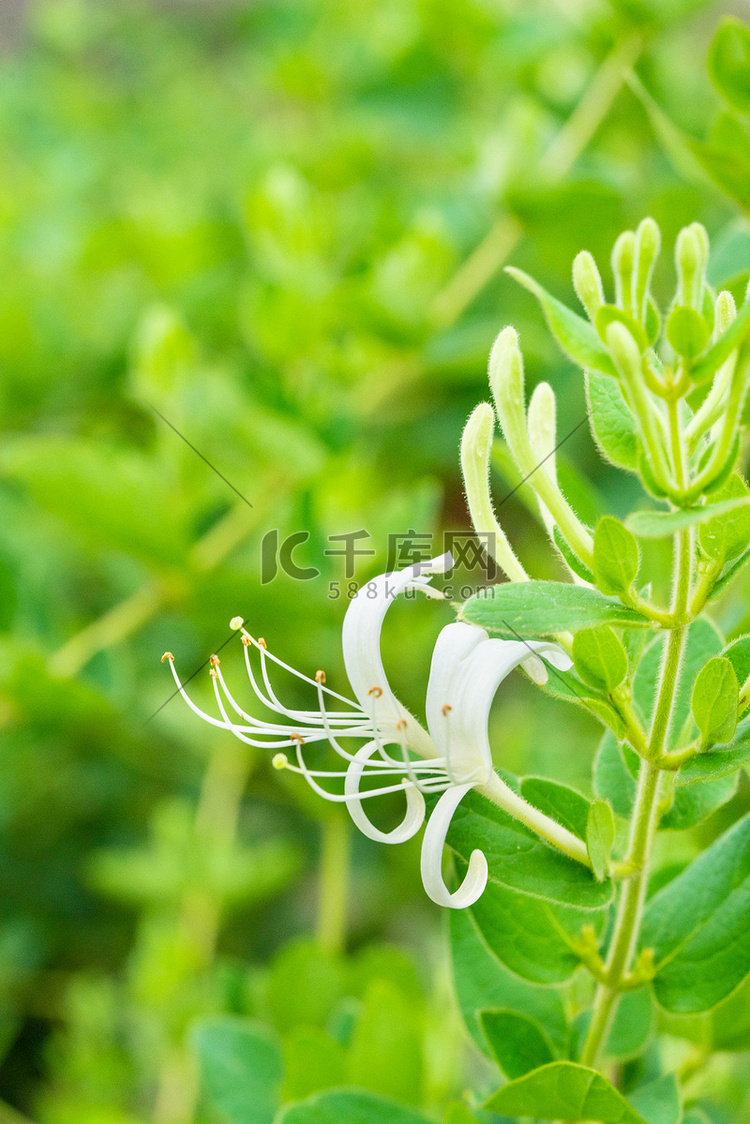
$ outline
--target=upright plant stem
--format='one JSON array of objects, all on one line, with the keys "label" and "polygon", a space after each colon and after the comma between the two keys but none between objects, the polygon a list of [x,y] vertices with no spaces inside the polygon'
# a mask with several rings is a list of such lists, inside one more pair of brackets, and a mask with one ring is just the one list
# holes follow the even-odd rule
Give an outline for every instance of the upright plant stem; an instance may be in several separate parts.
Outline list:
[{"label": "upright plant stem", "polygon": [[[663,751],[672,711],[681,659],[688,626],[682,623],[670,632],[664,657],[646,759],[641,762],[637,793],[631,822],[627,861],[636,871],[624,884],[618,905],[613,935],[604,969],[605,981],[598,984],[589,1029],[580,1057],[581,1064],[593,1066],[608,1035],[625,979],[632,966],[641,924],[648,880],[652,844],[658,823],[662,772],[653,762]],[[691,532],[687,530],[676,536],[676,567],[672,608],[677,618],[683,621],[689,596],[691,569]]]},{"label": "upright plant stem", "polygon": [[322,850],[321,854],[317,930],[317,939],[322,948],[334,953],[343,951],[346,938],[346,918],[348,893],[350,840],[348,820],[344,815],[333,814],[324,821],[322,831]]}]

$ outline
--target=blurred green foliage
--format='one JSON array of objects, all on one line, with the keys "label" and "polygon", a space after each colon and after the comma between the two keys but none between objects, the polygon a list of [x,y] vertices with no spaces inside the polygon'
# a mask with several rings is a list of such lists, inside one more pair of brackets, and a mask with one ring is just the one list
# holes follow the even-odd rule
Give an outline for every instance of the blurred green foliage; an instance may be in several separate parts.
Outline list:
[{"label": "blurred green foliage", "polygon": [[[485,386],[486,353],[497,330],[510,321],[519,329],[532,383],[543,374],[557,393],[564,434],[584,416],[581,383],[554,348],[530,298],[501,273],[505,249],[556,295],[569,296],[569,262],[582,246],[605,258],[618,231],[652,213],[669,245],[685,222],[705,222],[716,248],[712,279],[742,287],[750,271],[750,236],[725,175],[701,180],[664,141],[743,129],[744,92],[731,94],[733,42],[711,56],[725,101],[710,90],[706,48],[722,8],[694,1],[554,0],[269,0],[201,5],[51,0],[30,6],[23,41],[8,48],[0,69],[0,417],[0,667],[2,883],[0,945],[0,1096],[44,1124],[123,1124],[190,1121],[199,1102],[196,1054],[185,1043],[191,1023],[231,1036],[223,1017],[251,1015],[285,1060],[282,1095],[291,1100],[345,1080],[462,1123],[474,1117],[454,1099],[467,1084],[489,1091],[483,1062],[442,1012],[449,999],[434,913],[421,898],[414,850],[352,843],[346,958],[325,923],[325,877],[318,905],[317,864],[326,812],[261,759],[215,737],[176,700],[159,655],[169,647],[187,676],[229,637],[228,619],[239,612],[292,665],[341,677],[338,631],[345,601],[332,599],[329,582],[345,583],[341,559],[324,555],[329,536],[366,528],[376,555],[358,561],[358,580],[384,567],[388,534],[467,528],[456,458],[461,425]],[[505,768],[585,785],[597,733],[583,716],[549,728],[556,706],[519,681],[503,697],[497,741]],[[389,620],[388,648],[398,693],[419,712],[430,641],[451,610],[407,604]],[[584,427],[564,445],[566,490],[580,511],[623,512],[632,500],[632,481],[601,462]],[[317,580],[260,582],[260,542],[269,529],[311,532],[295,558],[322,571]],[[555,574],[519,492],[502,509],[503,522],[536,577]],[[649,100],[616,82],[585,103],[611,52],[634,64]],[[713,1098],[749,1113],[730,1073]],[[234,1120],[206,1091],[199,1120]],[[515,484],[498,449],[498,495]],[[231,483],[231,488],[158,415],[163,414]],[[234,674],[242,674],[235,642],[221,653]],[[306,1068],[312,1038],[324,1073]],[[664,265],[655,289],[670,292],[672,280]],[[193,684],[208,699],[206,669]]]}]

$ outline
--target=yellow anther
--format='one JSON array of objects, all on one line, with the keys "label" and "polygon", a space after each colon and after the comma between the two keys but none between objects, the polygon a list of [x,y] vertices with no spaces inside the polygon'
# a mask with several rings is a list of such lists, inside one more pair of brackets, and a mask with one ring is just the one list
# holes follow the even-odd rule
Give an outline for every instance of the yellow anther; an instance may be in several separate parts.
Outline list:
[{"label": "yellow anther", "polygon": [[376,697],[381,697],[383,693],[382,688],[378,686],[371,687],[368,692],[368,695],[373,695]]},{"label": "yellow anther", "polygon": [[162,664],[166,660],[174,661],[174,657],[171,651],[167,651],[161,658]]},{"label": "yellow anther", "polygon": [[397,730],[403,730],[407,728],[407,723],[405,719],[400,719],[396,725]]},{"label": "yellow anther", "polygon": [[220,663],[220,660],[217,654],[212,654],[209,661],[212,668],[218,667]]},{"label": "yellow anther", "polygon": [[300,745],[305,744],[305,739],[299,733],[293,733],[289,735],[291,741],[297,741]]},{"label": "yellow anther", "polygon": [[245,647],[249,647],[251,644],[251,640],[249,636],[243,634],[242,638],[242,642]]},{"label": "yellow anther", "polygon": [[288,765],[288,757],[283,753],[277,753],[272,759],[272,765],[275,770],[284,770]]},{"label": "yellow anther", "polygon": [[326,682],[326,676],[324,670],[318,670],[315,675],[315,679],[317,683],[322,684]]},{"label": "yellow anther", "polygon": [[237,631],[242,627],[244,622],[242,617],[236,616],[230,620],[229,625],[231,629]]},{"label": "yellow anther", "polygon": [[451,705],[446,703],[447,704],[444,704],[442,708],[441,707],[443,716],[447,716],[448,714],[452,709]]},{"label": "yellow anther", "polygon": [[262,637],[259,637],[257,641],[258,646],[264,648],[262,649],[267,649],[267,645],[265,641]]},{"label": "yellow anther", "polygon": [[212,678],[217,679],[218,679],[218,672],[214,669],[216,668],[211,667],[209,673]]}]

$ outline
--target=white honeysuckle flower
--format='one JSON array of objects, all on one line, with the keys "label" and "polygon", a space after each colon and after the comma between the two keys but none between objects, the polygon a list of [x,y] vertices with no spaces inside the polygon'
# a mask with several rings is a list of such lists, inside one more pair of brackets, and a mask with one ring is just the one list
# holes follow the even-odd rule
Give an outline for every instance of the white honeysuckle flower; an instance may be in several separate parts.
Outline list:
[{"label": "white honeysuckle flower", "polygon": [[[447,890],[441,872],[443,850],[450,823],[460,801],[470,789],[494,784],[491,797],[504,805],[554,843],[564,830],[520,800],[494,775],[488,735],[489,710],[500,682],[519,664],[532,667],[538,680],[539,653],[556,667],[567,670],[572,663],[562,649],[552,642],[491,639],[479,626],[458,622],[445,626],[439,634],[432,657],[426,700],[427,730],[396,698],[384,673],[380,645],[382,625],[388,607],[399,593],[417,589],[439,598],[443,595],[429,587],[430,575],[450,570],[453,558],[449,555],[379,576],[362,588],[347,610],[341,639],[345,665],[356,702],[326,687],[324,673],[319,671],[313,679],[298,672],[269,652],[264,641],[250,636],[236,617],[231,627],[241,629],[248,678],[262,704],[284,721],[262,721],[241,709],[224,680],[218,657],[212,656],[210,672],[221,719],[207,714],[189,698],[177,674],[172,654],[166,652],[178,690],[194,712],[214,726],[226,729],[247,744],[281,750],[294,746],[296,764],[290,763],[286,753],[276,752],[273,764],[302,774],[317,793],[327,800],[344,803],[357,827],[368,837],[381,842],[400,843],[412,837],[425,821],[425,794],[440,794],[426,829],[422,848],[421,871],[426,892],[434,902],[457,909],[470,905],[483,893],[489,872],[483,852],[474,850],[464,882],[454,894]],[[316,688],[318,707],[311,711],[284,707],[272,687],[268,669],[268,660]],[[407,799],[404,819],[393,829],[385,832],[374,825],[364,811],[363,800],[402,791]],[[311,770],[302,746],[326,740],[347,764],[342,770]],[[329,792],[320,781],[343,780],[344,792]],[[253,669],[249,649],[259,652],[260,678]],[[364,742],[351,753],[341,743],[344,738]],[[360,787],[364,778],[385,782],[367,790]],[[346,709],[328,710],[330,703]]]}]

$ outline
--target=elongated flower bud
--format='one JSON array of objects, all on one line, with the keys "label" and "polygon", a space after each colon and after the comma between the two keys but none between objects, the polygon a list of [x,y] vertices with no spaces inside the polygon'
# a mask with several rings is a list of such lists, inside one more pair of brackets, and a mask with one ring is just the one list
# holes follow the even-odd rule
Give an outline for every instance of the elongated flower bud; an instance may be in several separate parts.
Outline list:
[{"label": "elongated flower bud", "polygon": [[522,357],[518,343],[518,335],[510,325],[501,331],[495,341],[489,357],[489,379],[499,422],[517,466],[524,475],[532,471],[535,465],[526,426],[524,374]]},{"label": "elongated flower bud", "polygon": [[641,353],[638,344],[625,325],[617,321],[613,321],[606,329],[606,342],[619,373],[628,383],[641,379]]},{"label": "elongated flower bud", "polygon": [[734,320],[737,314],[736,305],[734,298],[731,292],[724,290],[717,295],[715,306],[715,334],[717,337],[725,331]]},{"label": "elongated flower bud", "polygon": [[468,505],[473,527],[510,581],[529,581],[528,574],[516,556],[496,518],[493,508],[489,485],[489,470],[495,423],[495,415],[489,403],[480,403],[469,417],[461,440],[461,464]]},{"label": "elongated flower bud", "polygon": [[702,311],[703,288],[708,255],[708,236],[702,224],[694,223],[679,232],[675,246],[675,256],[678,280],[677,304],[694,308],[698,312]]},{"label": "elongated flower bud", "polygon": [[[536,387],[530,399],[527,417],[528,432],[533,451],[538,462],[543,462],[550,476],[556,480],[555,446],[556,436],[556,404],[553,390],[548,383],[542,382]],[[554,521],[546,505],[539,499],[541,515],[549,536],[553,535]]]},{"label": "elongated flower bud", "polygon": [[529,438],[536,457],[540,460],[544,460],[552,476],[556,475],[554,454],[556,435],[556,404],[554,392],[548,383],[544,382],[537,385],[530,399],[527,418]]},{"label": "elongated flower bud", "polygon": [[613,248],[611,261],[615,284],[615,301],[618,307],[630,314],[632,313],[632,282],[635,251],[635,234],[631,231],[625,231],[617,239]]},{"label": "elongated flower bud", "polygon": [[632,298],[633,314],[641,323],[645,323],[646,306],[651,278],[661,244],[661,237],[658,225],[652,218],[646,218],[638,226],[635,237],[633,278],[632,276]]},{"label": "elongated flower bud", "polygon": [[573,283],[575,291],[590,320],[594,322],[598,311],[605,302],[601,277],[593,255],[587,251],[581,251],[573,261]]}]

